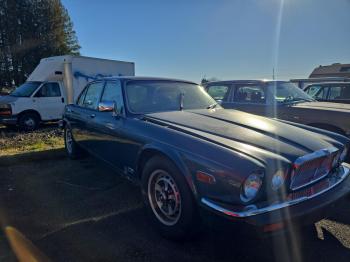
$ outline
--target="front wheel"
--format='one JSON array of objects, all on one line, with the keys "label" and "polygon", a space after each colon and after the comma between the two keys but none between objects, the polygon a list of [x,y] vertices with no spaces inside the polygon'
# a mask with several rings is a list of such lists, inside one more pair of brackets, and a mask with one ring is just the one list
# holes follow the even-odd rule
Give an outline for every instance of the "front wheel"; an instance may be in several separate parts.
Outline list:
[{"label": "front wheel", "polygon": [[150,220],[157,230],[165,237],[175,240],[180,240],[193,237],[198,232],[200,221],[196,204],[191,191],[184,177],[173,163],[166,158],[161,156],[155,156],[148,161],[143,169],[142,178],[142,188],[144,200]]},{"label": "front wheel", "polygon": [[29,112],[28,113],[24,113],[19,117],[18,121],[19,127],[21,130],[28,131],[32,131],[38,128],[39,127],[40,119],[37,114]]},{"label": "front wheel", "polygon": [[75,141],[73,137],[71,129],[67,126],[66,126],[64,130],[64,135],[65,149],[67,154],[69,158],[74,159],[76,159],[82,156],[83,153],[81,148],[79,146]]}]

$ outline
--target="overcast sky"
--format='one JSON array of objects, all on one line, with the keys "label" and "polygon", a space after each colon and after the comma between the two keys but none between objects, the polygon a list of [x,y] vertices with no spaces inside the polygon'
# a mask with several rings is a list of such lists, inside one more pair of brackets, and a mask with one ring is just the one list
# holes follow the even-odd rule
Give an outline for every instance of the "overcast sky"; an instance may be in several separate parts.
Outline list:
[{"label": "overcast sky", "polygon": [[173,77],[191,80],[199,82],[203,76],[224,79],[244,79],[271,78],[274,66],[277,78],[284,79],[308,77],[315,66],[337,62],[350,64],[350,0],[344,0],[191,0],[178,0],[174,1],[160,0],[135,1],[131,0],[101,0],[97,1],[75,0],[62,0],[72,19],[82,48],[82,55],[136,62],[136,75]]}]

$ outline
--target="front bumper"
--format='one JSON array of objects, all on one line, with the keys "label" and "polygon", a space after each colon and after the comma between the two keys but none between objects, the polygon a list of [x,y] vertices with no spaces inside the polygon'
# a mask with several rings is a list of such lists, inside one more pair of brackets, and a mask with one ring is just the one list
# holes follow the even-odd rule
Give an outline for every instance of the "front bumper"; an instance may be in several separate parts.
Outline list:
[{"label": "front bumper", "polygon": [[17,123],[17,117],[16,115],[13,115],[9,116],[0,116],[0,124],[9,125],[16,125]]},{"label": "front bumper", "polygon": [[223,216],[237,220],[240,220],[259,227],[279,223],[283,223],[289,221],[300,221],[310,223],[317,221],[323,218],[327,212],[327,208],[343,197],[350,193],[350,165],[346,164],[343,164],[337,171],[310,187],[304,190],[300,190],[295,193],[292,193],[288,196],[288,200],[260,205],[261,206],[252,205],[244,207],[236,207],[219,203],[209,199],[203,198],[201,200],[201,204],[205,207]]}]

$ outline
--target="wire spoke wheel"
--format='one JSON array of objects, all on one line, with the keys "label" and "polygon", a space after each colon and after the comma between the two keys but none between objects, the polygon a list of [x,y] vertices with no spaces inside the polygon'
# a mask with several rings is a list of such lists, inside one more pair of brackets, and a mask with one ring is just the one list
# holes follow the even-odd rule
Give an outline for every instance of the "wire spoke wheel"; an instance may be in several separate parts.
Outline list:
[{"label": "wire spoke wheel", "polygon": [[167,172],[163,170],[155,170],[150,176],[148,182],[148,199],[153,212],[159,221],[165,225],[170,226],[175,225],[178,221],[181,215],[181,198],[180,193],[176,184],[172,176]]}]

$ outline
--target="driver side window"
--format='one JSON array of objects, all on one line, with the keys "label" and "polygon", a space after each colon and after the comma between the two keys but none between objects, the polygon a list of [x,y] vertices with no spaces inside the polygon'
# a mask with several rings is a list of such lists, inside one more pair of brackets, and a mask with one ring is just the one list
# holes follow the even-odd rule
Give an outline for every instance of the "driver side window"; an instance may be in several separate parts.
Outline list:
[{"label": "driver side window", "polygon": [[104,85],[104,82],[95,82],[91,84],[90,84],[87,89],[82,105],[82,107],[93,109],[97,109],[98,105],[101,95],[102,90]]},{"label": "driver side window", "polygon": [[255,85],[248,85],[246,86],[239,86],[236,90],[234,99],[236,102],[245,103],[264,104],[266,101],[265,91],[263,87]]},{"label": "driver side window", "polygon": [[115,103],[117,107],[118,112],[122,112],[123,104],[123,99],[120,81],[108,81],[105,86],[101,100],[101,102],[111,101]]},{"label": "driver side window", "polygon": [[229,87],[225,85],[213,85],[208,87],[207,91],[216,101],[220,101],[228,99],[227,98]]},{"label": "driver side window", "polygon": [[35,97],[61,97],[61,93],[60,88],[58,83],[45,83],[35,95]]}]

